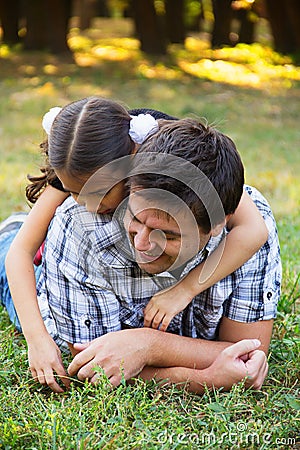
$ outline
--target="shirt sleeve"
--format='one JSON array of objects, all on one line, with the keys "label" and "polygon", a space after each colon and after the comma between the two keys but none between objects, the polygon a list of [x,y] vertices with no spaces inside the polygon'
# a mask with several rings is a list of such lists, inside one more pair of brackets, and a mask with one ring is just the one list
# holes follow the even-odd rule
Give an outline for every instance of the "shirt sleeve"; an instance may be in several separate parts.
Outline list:
[{"label": "shirt sleeve", "polygon": [[47,302],[56,327],[56,332],[60,340],[70,343],[89,341],[109,332],[119,330],[121,326],[119,318],[119,304],[106,275],[105,264],[99,264],[100,255],[95,252],[89,230],[85,230],[80,220],[74,219],[75,214],[63,212],[58,212],[53,220],[48,233],[45,248],[42,272],[38,288],[39,302],[43,303]]}]

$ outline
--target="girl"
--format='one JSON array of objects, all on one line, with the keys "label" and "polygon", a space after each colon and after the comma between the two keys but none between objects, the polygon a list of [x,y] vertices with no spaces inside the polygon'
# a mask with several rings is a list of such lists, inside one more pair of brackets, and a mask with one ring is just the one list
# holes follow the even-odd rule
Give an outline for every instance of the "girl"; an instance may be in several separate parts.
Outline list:
[{"label": "girl", "polygon": [[[141,128],[137,118],[132,118],[128,111],[116,102],[95,97],[91,97],[74,102],[64,107],[55,118],[53,123],[44,124],[49,135],[43,146],[46,154],[49,146],[50,164],[57,172],[63,185],[67,186],[70,175],[74,183],[74,173],[79,175],[75,178],[79,189],[70,193],[75,199],[87,180],[99,169],[112,161],[134,153],[147,135],[157,129],[158,124],[147,115],[138,117],[142,123]],[[35,204],[12,244],[6,258],[6,267],[10,290],[28,347],[28,356],[31,373],[40,383],[49,385],[54,392],[63,392],[61,386],[54,380],[55,372],[67,388],[69,383],[61,358],[60,349],[48,333],[41,317],[37,299],[35,273],[33,260],[39,247],[45,238],[48,226],[57,206],[70,194],[64,191],[52,170],[44,167],[42,178],[32,179],[33,184],[27,188],[27,196]],[[230,229],[220,263],[211,277],[200,284],[197,282],[202,272],[202,265],[198,266],[190,275],[169,290],[158,294],[150,301],[145,312],[145,325],[165,330],[173,315],[180,311],[193,297],[238,268],[254,254],[267,239],[267,230],[261,216],[249,197],[244,193],[240,204],[230,223]],[[111,214],[126,195],[124,181],[117,184],[105,195],[97,209],[98,214]],[[161,117],[161,113],[152,111],[153,116]],[[210,258],[220,259],[220,255],[213,254]],[[89,210],[89,200],[85,200],[86,206]],[[130,113],[141,112],[137,110]]]}]

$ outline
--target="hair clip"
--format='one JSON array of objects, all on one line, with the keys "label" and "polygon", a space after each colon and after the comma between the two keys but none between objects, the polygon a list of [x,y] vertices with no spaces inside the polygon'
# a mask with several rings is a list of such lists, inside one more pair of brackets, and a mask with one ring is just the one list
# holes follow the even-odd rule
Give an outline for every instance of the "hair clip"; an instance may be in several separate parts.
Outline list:
[{"label": "hair clip", "polygon": [[54,121],[56,117],[62,109],[63,108],[57,107],[53,107],[43,116],[42,123],[43,128],[46,132],[49,137],[51,129],[51,128]]},{"label": "hair clip", "polygon": [[134,142],[138,144],[142,144],[149,135],[155,133],[159,128],[157,120],[154,117],[147,113],[148,114],[140,114],[137,116],[131,116],[130,126],[129,130],[129,134],[131,138]]}]

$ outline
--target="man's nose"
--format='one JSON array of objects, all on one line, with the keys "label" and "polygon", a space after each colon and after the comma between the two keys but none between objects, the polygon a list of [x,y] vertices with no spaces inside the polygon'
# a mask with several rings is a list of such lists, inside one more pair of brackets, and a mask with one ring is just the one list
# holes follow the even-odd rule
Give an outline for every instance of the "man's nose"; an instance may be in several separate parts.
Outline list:
[{"label": "man's nose", "polygon": [[134,247],[139,251],[147,251],[151,248],[150,235],[150,230],[146,227],[142,227],[138,230],[137,230],[134,236]]}]

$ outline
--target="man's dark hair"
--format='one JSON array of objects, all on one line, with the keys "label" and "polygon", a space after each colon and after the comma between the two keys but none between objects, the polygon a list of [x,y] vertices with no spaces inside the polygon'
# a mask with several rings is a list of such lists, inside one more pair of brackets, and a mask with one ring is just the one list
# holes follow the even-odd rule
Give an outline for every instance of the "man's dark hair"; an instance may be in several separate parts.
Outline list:
[{"label": "man's dark hair", "polygon": [[[194,215],[197,223],[203,232],[207,233],[215,226],[222,222],[225,215],[234,213],[239,203],[243,191],[244,177],[244,168],[239,154],[233,141],[228,137],[213,127],[207,125],[195,119],[188,118],[175,121],[167,121],[156,134],[148,138],[141,146],[137,154],[138,158],[129,181],[131,189],[149,189],[154,188],[173,193],[186,203]],[[171,176],[166,176],[166,169],[171,159],[170,156],[182,159],[182,164],[172,165],[172,169],[167,172]],[[145,162],[139,162],[139,157],[147,156],[149,170],[145,169]],[[191,164],[199,169],[196,174],[189,175]],[[153,170],[155,163],[159,165],[158,169]],[[220,208],[217,204],[221,205],[222,214]]]}]

